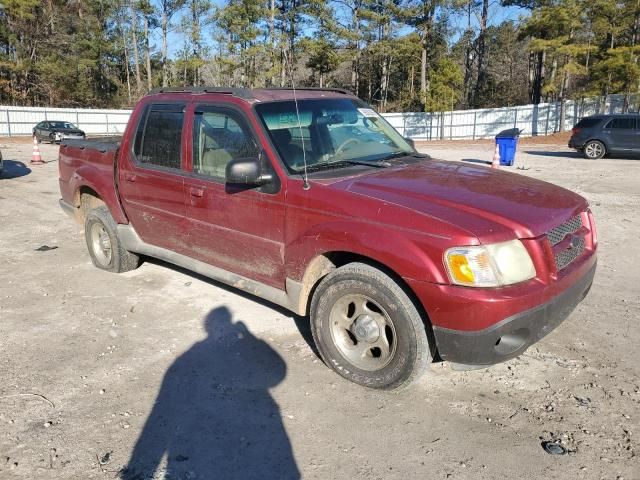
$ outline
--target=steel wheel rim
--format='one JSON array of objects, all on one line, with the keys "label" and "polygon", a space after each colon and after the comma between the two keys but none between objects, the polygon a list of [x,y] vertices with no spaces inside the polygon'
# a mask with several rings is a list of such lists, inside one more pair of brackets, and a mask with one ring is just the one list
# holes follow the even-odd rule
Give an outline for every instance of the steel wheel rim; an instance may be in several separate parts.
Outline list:
[{"label": "steel wheel rim", "polygon": [[94,223],[91,228],[91,239],[93,252],[96,258],[101,265],[106,266],[111,263],[112,253],[111,240],[108,233],[102,224],[98,223]]},{"label": "steel wheel rim", "polygon": [[603,148],[601,145],[594,143],[589,143],[585,149],[586,154],[591,158],[595,158],[600,156],[603,152]]},{"label": "steel wheel rim", "polygon": [[388,365],[394,357],[397,347],[397,339],[396,330],[391,318],[379,304],[367,296],[359,294],[350,294],[342,297],[333,305],[329,317],[331,336],[333,344],[341,355],[351,364],[362,370],[369,371],[379,371]]}]

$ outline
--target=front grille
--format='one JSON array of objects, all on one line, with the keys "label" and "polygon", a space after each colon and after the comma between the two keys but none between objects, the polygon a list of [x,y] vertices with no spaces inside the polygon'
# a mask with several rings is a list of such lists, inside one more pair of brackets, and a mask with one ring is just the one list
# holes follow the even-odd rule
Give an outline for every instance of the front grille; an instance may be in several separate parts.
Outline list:
[{"label": "front grille", "polygon": [[583,253],[585,248],[585,242],[583,238],[578,238],[573,246],[560,252],[555,252],[555,261],[557,270],[559,271],[566,267]]},{"label": "front grille", "polygon": [[[584,252],[586,244],[583,237],[573,235],[581,229],[583,225],[581,215],[578,215],[566,221],[560,225],[547,232],[546,236],[554,252],[555,262],[557,271],[562,270],[570,264]],[[572,235],[571,244],[567,249],[559,250],[558,246],[568,235]]]},{"label": "front grille", "polygon": [[574,233],[579,230],[582,226],[582,220],[581,215],[577,215],[558,226],[554,228],[547,233],[547,237],[552,246],[554,246],[561,242],[568,234]]}]

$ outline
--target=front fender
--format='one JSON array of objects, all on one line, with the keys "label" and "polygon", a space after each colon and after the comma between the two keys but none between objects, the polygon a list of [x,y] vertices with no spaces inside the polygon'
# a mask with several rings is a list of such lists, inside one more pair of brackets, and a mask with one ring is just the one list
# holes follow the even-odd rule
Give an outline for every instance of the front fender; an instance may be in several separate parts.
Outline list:
[{"label": "front fender", "polygon": [[448,283],[442,260],[443,251],[448,247],[447,238],[418,232],[364,222],[350,221],[337,221],[316,225],[294,239],[287,245],[285,253],[285,267],[288,277],[301,282],[306,269],[313,259],[321,255],[333,252],[346,252],[367,257],[387,267],[403,278],[419,280],[436,283]]}]

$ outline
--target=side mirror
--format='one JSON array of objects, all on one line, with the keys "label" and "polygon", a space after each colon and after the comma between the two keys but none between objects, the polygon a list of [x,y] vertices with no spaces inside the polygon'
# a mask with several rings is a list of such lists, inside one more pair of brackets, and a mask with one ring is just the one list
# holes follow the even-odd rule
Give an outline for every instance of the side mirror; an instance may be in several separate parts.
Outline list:
[{"label": "side mirror", "polygon": [[262,173],[262,163],[260,157],[235,158],[227,163],[225,172],[226,182],[230,184],[252,186],[260,186],[273,181],[273,175]]}]

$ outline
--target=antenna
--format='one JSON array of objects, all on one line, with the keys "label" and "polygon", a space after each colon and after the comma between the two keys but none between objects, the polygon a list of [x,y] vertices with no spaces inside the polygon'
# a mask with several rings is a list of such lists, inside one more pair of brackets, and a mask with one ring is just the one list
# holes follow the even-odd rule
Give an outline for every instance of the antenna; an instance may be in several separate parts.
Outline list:
[{"label": "antenna", "polygon": [[284,58],[285,62],[288,64],[289,68],[290,79],[291,83],[296,111],[297,120],[302,144],[303,160],[303,165],[304,169],[303,174],[303,190],[309,190],[310,186],[308,182],[308,177],[306,155],[306,151],[303,132],[302,129],[297,98],[293,75],[292,65],[287,54],[287,50],[283,48]]}]

